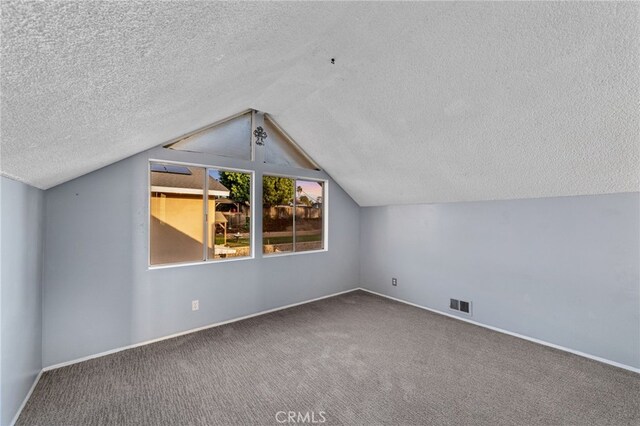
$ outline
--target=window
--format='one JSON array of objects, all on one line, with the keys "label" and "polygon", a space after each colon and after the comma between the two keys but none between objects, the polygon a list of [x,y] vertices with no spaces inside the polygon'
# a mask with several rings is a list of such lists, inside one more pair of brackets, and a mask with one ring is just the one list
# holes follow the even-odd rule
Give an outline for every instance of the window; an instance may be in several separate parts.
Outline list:
[{"label": "window", "polygon": [[[209,258],[218,259],[234,257],[246,257],[251,256],[251,174],[246,172],[209,169],[209,176],[210,182],[208,214],[209,246]],[[212,191],[211,182],[216,186],[216,190]]]},{"label": "window", "polygon": [[204,210],[203,193],[205,169],[196,167],[174,168],[177,166],[166,164],[151,164],[151,196],[150,205],[151,213],[150,254],[151,264],[174,263],[203,260],[203,214]]},{"label": "window", "polygon": [[296,252],[324,249],[323,238],[323,213],[324,183],[316,181],[302,180],[299,179],[295,181],[296,190],[295,205],[295,232],[294,239]]},{"label": "window", "polygon": [[[150,209],[149,264],[156,265],[213,261],[221,259],[251,257],[253,250],[251,235],[253,172],[166,162],[150,162]],[[292,168],[322,170],[268,113],[249,109],[188,134],[164,145],[165,149],[202,154],[205,159],[212,155],[232,158],[241,161],[232,163],[252,170],[257,163],[277,166],[281,169]],[[325,182],[312,179],[266,176],[263,180],[263,254],[324,250],[326,246],[324,209],[326,192]],[[218,160],[199,160],[213,163]]]},{"label": "window", "polygon": [[324,249],[324,182],[275,176],[263,176],[263,253],[268,254],[294,252],[299,252]]},{"label": "window", "polygon": [[252,175],[247,172],[165,163],[150,163],[150,264],[155,265],[202,261],[251,256],[251,197]]}]

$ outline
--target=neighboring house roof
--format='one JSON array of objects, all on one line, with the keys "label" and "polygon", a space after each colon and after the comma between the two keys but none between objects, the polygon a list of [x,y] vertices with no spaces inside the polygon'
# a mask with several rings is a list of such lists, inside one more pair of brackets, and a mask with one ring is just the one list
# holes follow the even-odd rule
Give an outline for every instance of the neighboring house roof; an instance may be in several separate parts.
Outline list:
[{"label": "neighboring house roof", "polygon": [[225,224],[229,222],[222,212],[216,211],[215,214],[215,222],[218,223],[223,223]]},{"label": "neighboring house roof", "polygon": [[[188,194],[202,194],[203,190],[202,186],[204,181],[204,169],[200,168],[191,168],[183,167],[189,173],[178,173],[153,171],[151,174],[151,181],[152,191],[157,192]],[[209,195],[227,197],[231,194],[229,190],[217,180],[209,176],[208,184],[209,186]]]}]

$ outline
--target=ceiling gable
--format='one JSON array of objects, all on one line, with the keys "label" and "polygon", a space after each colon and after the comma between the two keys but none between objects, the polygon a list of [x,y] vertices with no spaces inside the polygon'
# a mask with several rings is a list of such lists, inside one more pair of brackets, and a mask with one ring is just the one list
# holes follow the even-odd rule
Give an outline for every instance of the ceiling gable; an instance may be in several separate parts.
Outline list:
[{"label": "ceiling gable", "polygon": [[48,188],[160,144],[250,107],[269,112],[297,143],[361,205],[506,199],[634,191],[639,190],[639,93],[640,6],[636,3],[292,3],[142,2],[10,2],[2,2],[1,140],[0,163],[2,173],[42,188]]}]

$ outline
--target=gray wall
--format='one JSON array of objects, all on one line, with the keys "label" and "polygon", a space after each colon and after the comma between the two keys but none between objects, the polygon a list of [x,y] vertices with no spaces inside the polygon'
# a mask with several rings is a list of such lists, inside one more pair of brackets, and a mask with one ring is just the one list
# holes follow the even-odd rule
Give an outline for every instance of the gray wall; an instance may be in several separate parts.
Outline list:
[{"label": "gray wall", "polygon": [[[232,160],[224,158],[157,148],[130,158],[46,191],[46,212],[43,361],[48,366],[174,333],[353,288],[359,287],[359,206],[334,182],[329,183],[329,251],[264,259],[258,249],[256,259],[148,270],[148,159],[169,159],[197,163],[257,170],[257,182],[261,180],[261,172],[267,172],[321,178],[328,178],[325,173]],[[191,312],[192,299],[199,299],[200,311]],[[261,216],[254,217],[255,229],[261,229]],[[256,248],[261,246],[261,235],[256,235]]]},{"label": "gray wall", "polygon": [[1,218],[1,240],[0,261],[1,265],[1,346],[1,411],[0,424],[8,425],[16,413],[42,367],[42,251],[44,193],[40,190],[0,176]]},{"label": "gray wall", "polygon": [[[520,200],[362,208],[361,213],[361,283],[363,287],[447,313],[449,297],[473,302],[473,320],[638,368],[640,363],[639,193]],[[400,279],[397,287],[391,287],[391,277]]]}]

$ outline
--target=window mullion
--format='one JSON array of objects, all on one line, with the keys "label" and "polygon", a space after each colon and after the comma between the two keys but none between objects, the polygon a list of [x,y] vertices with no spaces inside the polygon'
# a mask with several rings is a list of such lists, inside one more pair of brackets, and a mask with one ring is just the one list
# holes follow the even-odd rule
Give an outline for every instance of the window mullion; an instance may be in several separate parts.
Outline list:
[{"label": "window mullion", "polygon": [[295,252],[296,250],[296,233],[297,235],[296,226],[296,211],[297,207],[296,200],[296,181],[292,179],[293,183],[293,228],[292,251]]},{"label": "window mullion", "polygon": [[[206,261],[208,260],[208,256],[209,220],[208,204],[209,192],[208,185],[209,187],[209,169],[205,168],[203,188],[203,219],[204,223],[203,230],[203,260]],[[213,244],[214,252],[215,250],[215,241],[214,239]]]}]

